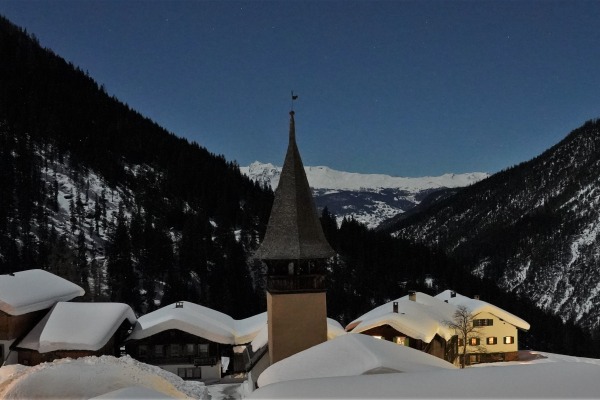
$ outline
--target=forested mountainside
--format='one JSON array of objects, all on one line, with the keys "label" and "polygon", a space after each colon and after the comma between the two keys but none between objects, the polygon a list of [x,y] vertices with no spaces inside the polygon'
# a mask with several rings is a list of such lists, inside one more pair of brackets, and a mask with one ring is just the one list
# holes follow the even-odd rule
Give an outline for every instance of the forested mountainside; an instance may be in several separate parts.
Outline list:
[{"label": "forested mountainside", "polygon": [[[0,187],[0,271],[4,273],[34,267],[45,268],[73,280],[85,288],[89,297],[99,300],[108,299],[127,302],[139,310],[150,309],[160,302],[194,295],[198,301],[236,315],[259,311],[259,305],[245,256],[255,245],[269,215],[273,194],[241,175],[237,166],[197,145],[177,137],[110,96],[90,77],[48,50],[41,48],[36,41],[6,20],[0,18]],[[231,275],[240,276],[234,282],[224,283]]]},{"label": "forested mountainside", "polygon": [[[177,300],[192,301],[241,318],[266,310],[263,265],[252,256],[264,233],[274,194],[241,175],[236,164],[171,134],[109,95],[93,79],[48,50],[42,49],[32,37],[0,16],[0,234],[0,274],[39,267],[80,284],[86,291],[85,300],[126,302],[140,314]],[[600,354],[585,332],[501,292],[486,281],[465,274],[461,265],[439,251],[368,229],[350,218],[337,225],[335,216],[325,209],[321,220],[327,237],[338,254],[330,263],[328,279],[328,314],[345,324],[371,308],[414,289],[433,294],[449,287],[467,295],[482,294],[490,301],[527,319],[533,325],[531,332],[523,336],[523,345],[543,350],[582,355]],[[282,127],[282,138],[287,132],[287,126]]]},{"label": "forested mountainside", "polygon": [[570,133],[564,140],[534,159],[499,173],[444,200],[390,228],[395,235],[444,249],[464,263],[474,275],[495,281],[503,290],[528,299],[542,309],[585,327],[595,329],[600,326],[600,142],[600,120],[592,120]]}]

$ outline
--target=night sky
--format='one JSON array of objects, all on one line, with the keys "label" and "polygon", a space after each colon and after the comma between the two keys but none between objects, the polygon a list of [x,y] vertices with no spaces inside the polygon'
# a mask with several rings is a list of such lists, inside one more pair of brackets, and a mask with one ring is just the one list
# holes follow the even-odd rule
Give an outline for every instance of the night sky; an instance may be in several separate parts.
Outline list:
[{"label": "night sky", "polygon": [[399,176],[420,176],[479,171],[492,173],[527,160],[549,148],[587,120],[600,117],[600,1],[385,1],[242,2],[168,1],[24,1],[0,0],[0,13],[38,38],[40,43],[89,73],[106,91],[175,134],[187,138],[244,166],[256,160],[282,165],[286,146],[291,89],[300,96],[295,103],[297,140],[305,165],[324,165],[349,172],[382,173]]}]

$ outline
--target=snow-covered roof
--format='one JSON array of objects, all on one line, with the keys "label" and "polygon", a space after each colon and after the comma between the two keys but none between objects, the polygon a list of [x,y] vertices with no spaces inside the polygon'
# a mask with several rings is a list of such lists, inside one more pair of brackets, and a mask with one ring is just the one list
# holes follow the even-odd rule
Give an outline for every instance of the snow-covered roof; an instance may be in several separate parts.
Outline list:
[{"label": "snow-covered roof", "polygon": [[523,330],[528,331],[530,328],[530,324],[518,317],[496,306],[479,299],[475,299],[464,296],[450,290],[445,290],[434,297],[442,301],[448,300],[448,303],[457,306],[462,305],[468,308],[472,314],[475,314],[485,312],[489,313]]},{"label": "snow-covered roof", "polygon": [[181,307],[177,307],[176,303],[166,306],[139,318],[128,340],[136,340],[145,338],[167,330],[175,329],[219,343],[236,345],[250,343],[267,322],[267,312],[263,313],[241,320],[236,320],[228,315],[206,307],[189,302],[183,301]]},{"label": "snow-covered roof", "polygon": [[451,364],[438,358],[414,349],[364,335],[350,333],[318,345],[284,359],[268,367],[258,378],[258,385],[261,387],[279,382],[299,379],[318,378],[341,376],[355,376],[365,374],[397,372],[418,372],[442,369],[457,369]]},{"label": "snow-covered roof", "polygon": [[0,275],[0,310],[10,315],[19,315],[50,308],[56,303],[60,301],[68,301],[76,297],[84,295],[85,291],[79,286],[69,281],[51,273],[40,269],[33,269],[6,275]]},{"label": "snow-covered roof", "polygon": [[[422,340],[429,344],[436,334],[448,341],[455,333],[453,329],[449,328],[445,322],[451,321],[458,306],[463,305],[473,313],[488,312],[520,329],[527,330],[531,327],[527,322],[500,308],[483,301],[466,297],[458,294],[451,298],[451,291],[447,290],[433,297],[418,291],[413,302],[408,295],[386,303],[370,311],[348,324],[345,330],[357,333],[363,332],[379,326],[388,325],[412,338]],[[393,312],[393,302],[398,302],[398,312]]]},{"label": "snow-covered roof", "polygon": [[35,350],[42,353],[60,350],[85,350],[96,351],[103,347],[114,334],[122,323],[127,319],[132,325],[137,320],[130,306],[120,303],[81,303],[59,302],[54,307],[17,346],[19,348]]},{"label": "snow-covered roof", "polygon": [[[410,300],[408,295],[381,305],[366,313],[349,324],[345,329],[355,333],[360,333],[379,326],[388,325],[412,338],[422,340],[429,344],[436,334],[448,340],[456,333],[443,322],[452,320],[456,307],[421,292],[417,292],[415,301]],[[398,302],[398,312],[393,312],[393,302]]]}]

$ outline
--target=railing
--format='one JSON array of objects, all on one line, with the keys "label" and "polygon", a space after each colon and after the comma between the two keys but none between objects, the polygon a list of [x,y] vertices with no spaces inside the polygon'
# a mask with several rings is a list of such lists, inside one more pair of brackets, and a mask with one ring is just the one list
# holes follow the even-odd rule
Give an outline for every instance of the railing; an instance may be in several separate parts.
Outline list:
[{"label": "railing", "polygon": [[210,357],[186,356],[177,356],[163,357],[149,356],[140,358],[142,360],[148,363],[157,365],[168,364],[192,364],[195,366],[213,366],[217,364],[220,358],[214,356]]},{"label": "railing", "polygon": [[318,292],[325,291],[325,275],[280,275],[278,276],[268,276],[267,281],[267,290],[270,292]]},{"label": "railing", "polygon": [[217,364],[218,362],[218,358],[216,357],[197,357],[195,358],[194,358],[193,362],[195,366],[206,366],[208,365],[213,366]]}]

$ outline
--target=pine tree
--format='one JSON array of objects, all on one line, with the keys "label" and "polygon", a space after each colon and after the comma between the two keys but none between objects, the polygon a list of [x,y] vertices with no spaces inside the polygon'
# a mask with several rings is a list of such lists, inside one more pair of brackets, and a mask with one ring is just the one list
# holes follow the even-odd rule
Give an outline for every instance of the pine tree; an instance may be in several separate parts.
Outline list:
[{"label": "pine tree", "polygon": [[136,295],[136,290],[137,282],[131,257],[131,247],[127,220],[124,214],[124,206],[121,204],[118,212],[113,230],[110,234],[107,258],[107,270],[110,294],[111,301],[123,302],[130,305],[135,309],[139,304],[139,296]]}]

